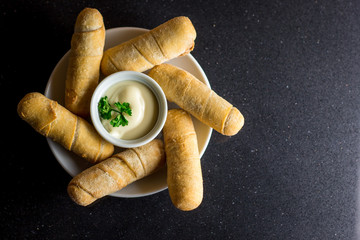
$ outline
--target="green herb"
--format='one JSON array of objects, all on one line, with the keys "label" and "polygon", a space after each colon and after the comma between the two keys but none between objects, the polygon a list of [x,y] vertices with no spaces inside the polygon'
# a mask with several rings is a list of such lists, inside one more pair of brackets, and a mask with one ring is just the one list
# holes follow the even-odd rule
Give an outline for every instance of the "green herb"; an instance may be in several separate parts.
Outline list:
[{"label": "green herb", "polygon": [[98,104],[98,108],[100,115],[101,118],[106,119],[110,119],[112,116],[112,111],[113,111],[119,114],[109,122],[114,127],[124,126],[128,125],[128,121],[123,114],[124,113],[128,114],[130,117],[132,114],[132,110],[131,112],[130,104],[127,102],[122,103],[118,102],[114,103],[114,105],[117,109],[112,108],[112,107],[109,102],[107,96],[101,98]]}]

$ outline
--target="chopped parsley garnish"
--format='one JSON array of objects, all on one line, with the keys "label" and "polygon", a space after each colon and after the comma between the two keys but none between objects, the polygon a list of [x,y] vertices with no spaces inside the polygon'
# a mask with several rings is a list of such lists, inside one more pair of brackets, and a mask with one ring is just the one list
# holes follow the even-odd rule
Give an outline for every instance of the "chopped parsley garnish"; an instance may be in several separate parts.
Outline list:
[{"label": "chopped parsley garnish", "polygon": [[115,118],[113,118],[110,122],[110,124],[114,127],[124,126],[128,125],[128,120],[125,118],[124,113],[128,114],[129,116],[133,115],[131,110],[130,105],[128,102],[119,103],[121,102],[115,102],[114,105],[117,108],[112,108],[112,107],[109,102],[107,96],[101,98],[98,104],[98,108],[100,115],[101,118],[106,119],[111,119],[112,115],[112,111],[118,113]]}]

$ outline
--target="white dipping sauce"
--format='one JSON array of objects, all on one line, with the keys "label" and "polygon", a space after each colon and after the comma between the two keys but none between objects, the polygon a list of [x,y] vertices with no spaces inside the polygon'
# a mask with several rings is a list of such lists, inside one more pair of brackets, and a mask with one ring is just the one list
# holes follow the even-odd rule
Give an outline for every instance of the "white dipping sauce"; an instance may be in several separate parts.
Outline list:
[{"label": "white dipping sauce", "polygon": [[128,125],[124,126],[114,127],[110,124],[111,119],[115,118],[119,113],[112,111],[112,118],[108,120],[104,119],[101,119],[103,125],[108,132],[113,136],[117,138],[127,140],[136,139],[146,135],[154,126],[158,115],[158,103],[156,98],[152,91],[144,84],[134,81],[128,80],[130,81],[123,81],[113,86],[105,93],[112,108],[117,109],[114,105],[115,102],[129,102],[132,113],[131,117],[127,113],[123,113],[124,117],[128,120]]}]

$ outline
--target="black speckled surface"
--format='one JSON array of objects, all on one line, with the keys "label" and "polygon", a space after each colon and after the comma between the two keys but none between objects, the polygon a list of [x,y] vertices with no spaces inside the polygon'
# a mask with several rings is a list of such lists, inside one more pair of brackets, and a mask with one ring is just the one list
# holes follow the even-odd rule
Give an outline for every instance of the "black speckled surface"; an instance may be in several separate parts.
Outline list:
[{"label": "black speckled surface", "polygon": [[[359,1],[209,1],[183,1],[1,1],[0,6],[1,13],[2,59],[0,87],[2,108],[1,121],[3,141],[0,153],[1,159],[0,230],[2,239],[358,239],[358,214],[360,139],[360,10]],[[66,192],[66,187],[71,178],[62,168],[51,153],[45,138],[38,134],[17,116],[16,105],[26,93],[34,91],[43,92],[50,75],[57,62],[70,49],[70,41],[76,16],[85,7],[95,7],[103,14],[106,28],[129,26],[152,28],[175,16],[184,15],[191,19],[197,31],[196,45],[192,54],[199,62],[216,92],[240,109],[246,119],[244,128],[234,137],[225,137],[214,131],[209,145],[202,159],[204,186],[204,199],[199,208],[190,212],[181,212],[172,205],[167,190],[147,197],[130,199],[107,197],[86,208],[78,206],[71,201]]]}]

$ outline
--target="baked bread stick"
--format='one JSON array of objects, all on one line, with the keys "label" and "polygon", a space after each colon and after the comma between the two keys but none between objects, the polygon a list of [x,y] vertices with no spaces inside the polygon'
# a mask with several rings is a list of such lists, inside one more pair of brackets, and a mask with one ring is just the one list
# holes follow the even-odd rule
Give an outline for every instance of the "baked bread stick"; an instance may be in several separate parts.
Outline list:
[{"label": "baked bread stick", "polygon": [[129,70],[141,72],[148,70],[154,66],[176,57],[185,55],[194,49],[194,41],[196,37],[196,32],[189,18],[182,16],[176,17],[164,23],[144,34],[118,45],[105,51],[101,64],[101,70],[104,75],[109,75],[118,71]]},{"label": "baked bread stick", "polygon": [[98,10],[91,8],[86,8],[80,12],[75,23],[74,33],[71,40],[71,48],[69,56],[69,60],[65,85],[65,107],[75,114],[85,117],[89,116],[91,96],[98,84],[100,71],[100,64],[103,54],[105,39],[105,30],[102,16]]},{"label": "baked bread stick", "polygon": [[183,109],[187,111],[199,120],[224,135],[231,136],[237,134],[244,124],[244,118],[237,108],[218,95],[202,82],[188,72],[184,70],[169,64],[163,64],[153,67],[148,74],[151,77],[161,86],[168,100],[175,103]]},{"label": "baked bread stick", "polygon": [[170,197],[174,205],[179,209],[185,211],[189,211],[195,209],[201,204],[203,197],[203,183],[200,159],[198,148],[196,132],[190,115],[182,109],[173,109],[168,111],[167,119],[163,129],[167,167],[167,183]]},{"label": "baked bread stick", "polygon": [[85,120],[71,112],[56,102],[47,98],[40,93],[35,92],[33,93],[29,93],[22,98],[17,107],[18,115],[33,127],[36,131],[45,136],[60,144],[68,150],[73,152],[83,158],[92,163],[96,163],[105,159],[112,155],[115,147],[101,138],[92,125]]},{"label": "baked bread stick", "polygon": [[150,174],[159,169],[165,165],[165,155],[163,147],[163,141],[156,139],[143,146],[129,149],[116,154],[102,162],[99,163],[85,170],[73,178],[70,182],[67,189],[69,195],[72,200],[79,205],[86,206],[98,199],[122,189],[129,184]]},{"label": "baked bread stick", "polygon": [[167,166],[167,183],[171,200],[175,207],[183,211],[189,211],[198,207],[202,201],[203,197],[203,183],[199,152],[196,134],[190,114],[181,109],[173,109],[168,111],[167,119],[166,120],[163,131]]}]

